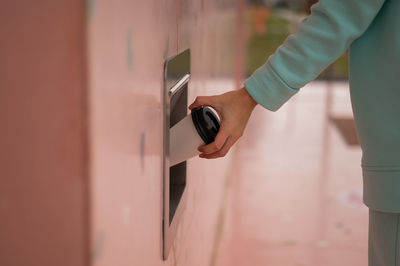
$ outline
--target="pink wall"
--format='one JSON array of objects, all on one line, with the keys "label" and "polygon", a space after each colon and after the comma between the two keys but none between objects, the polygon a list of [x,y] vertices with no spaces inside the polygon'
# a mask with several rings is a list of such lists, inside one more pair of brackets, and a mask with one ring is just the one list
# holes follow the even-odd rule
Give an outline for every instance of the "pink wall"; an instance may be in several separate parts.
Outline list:
[{"label": "pink wall", "polygon": [[[163,262],[161,257],[162,239],[162,186],[160,157],[162,134],[161,122],[162,114],[161,91],[163,87],[163,60],[190,47],[192,55],[192,77],[189,87],[189,103],[197,95],[233,88],[232,81],[235,63],[236,6],[234,2],[224,4],[213,1],[125,1],[122,5],[109,1],[95,5],[89,21],[89,44],[91,127],[91,158],[93,218],[92,243],[95,250],[94,265],[190,265],[209,265],[212,260],[212,251],[216,234],[218,214],[222,198],[229,160],[209,161],[193,159],[188,164],[188,203],[175,242],[167,262]],[[228,78],[227,82],[215,85],[221,76]]]},{"label": "pink wall", "polygon": [[88,219],[87,166],[86,115],[85,52],[85,32],[84,7],[79,0],[57,1],[11,1],[1,1],[0,8],[0,175],[0,265],[8,266],[35,265],[79,266],[88,264]]},{"label": "pink wall", "polygon": [[167,261],[162,261],[162,188],[161,167],[163,63],[165,59],[190,47],[192,56],[192,78],[189,85],[189,103],[198,95],[217,93],[234,88],[235,80],[239,80],[241,57],[237,57],[237,29],[238,1],[188,0],[163,1],[119,0],[88,0],[87,9],[80,1],[72,0],[39,2],[10,0],[0,10],[0,115],[1,127],[0,150],[1,173],[0,184],[0,265],[99,265],[111,266],[128,265],[212,265],[218,236],[218,224],[229,172],[230,157],[212,161],[195,158],[188,162],[187,203],[174,245]]}]

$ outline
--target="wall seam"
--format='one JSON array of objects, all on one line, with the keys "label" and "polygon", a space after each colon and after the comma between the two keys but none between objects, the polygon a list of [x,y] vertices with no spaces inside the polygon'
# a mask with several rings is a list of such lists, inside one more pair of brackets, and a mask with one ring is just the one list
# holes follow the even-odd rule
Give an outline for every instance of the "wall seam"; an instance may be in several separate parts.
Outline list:
[{"label": "wall seam", "polygon": [[91,210],[90,177],[90,110],[89,112],[90,106],[89,99],[90,101],[89,70],[89,63],[88,38],[89,26],[87,17],[89,12],[89,1],[80,1],[81,5],[81,49],[82,53],[81,62],[82,75],[81,84],[81,107],[82,117],[81,121],[82,125],[82,132],[81,130],[82,138],[82,168],[81,179],[82,177],[83,209],[82,219],[83,225],[83,250],[84,254],[83,257],[84,265],[88,266],[92,266],[92,251],[91,242],[92,236]]}]

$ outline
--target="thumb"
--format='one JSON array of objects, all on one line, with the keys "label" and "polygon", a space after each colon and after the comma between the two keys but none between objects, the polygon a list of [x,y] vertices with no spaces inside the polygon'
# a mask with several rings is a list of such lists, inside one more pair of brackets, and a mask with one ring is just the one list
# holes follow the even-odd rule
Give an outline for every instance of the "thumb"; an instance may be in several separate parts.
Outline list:
[{"label": "thumb", "polygon": [[191,110],[194,108],[204,106],[206,105],[209,106],[216,108],[217,100],[216,101],[217,96],[197,96],[195,100],[189,107],[190,111]]}]

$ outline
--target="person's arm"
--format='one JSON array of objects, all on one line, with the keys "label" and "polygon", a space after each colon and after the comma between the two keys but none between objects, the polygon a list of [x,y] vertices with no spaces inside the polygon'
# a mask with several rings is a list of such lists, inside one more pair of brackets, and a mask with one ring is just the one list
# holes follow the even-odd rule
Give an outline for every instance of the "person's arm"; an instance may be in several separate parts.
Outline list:
[{"label": "person's arm", "polygon": [[[384,4],[385,0],[321,0],[316,4],[312,6],[310,16],[303,20],[297,33],[288,37],[285,41],[268,60],[265,64],[255,71],[250,78],[245,81],[245,87],[237,91],[232,91],[228,95],[208,96],[198,97],[190,107],[191,109],[202,105],[218,106],[217,110],[222,117],[222,125],[215,141],[211,144],[200,147],[201,157],[208,158],[223,157],[242,134],[254,107],[258,103],[270,110],[275,111],[282,105],[302,87],[317,77],[319,73],[337,59],[349,46],[352,42],[364,33]],[[253,101],[248,100],[245,91],[249,93]],[[224,106],[232,106],[229,110]],[[243,101],[240,96],[247,100]],[[242,113],[246,115],[237,116]]]},{"label": "person's arm", "polygon": [[361,35],[364,33],[379,11],[385,0],[321,0],[311,7],[311,15],[304,19],[301,24],[297,33],[288,37],[285,41],[268,60],[266,63],[255,71],[250,78],[245,81],[245,86],[247,90],[255,100],[266,108],[273,111],[277,110],[282,105],[302,87],[309,82],[313,80],[328,66],[347,50],[350,44]]}]

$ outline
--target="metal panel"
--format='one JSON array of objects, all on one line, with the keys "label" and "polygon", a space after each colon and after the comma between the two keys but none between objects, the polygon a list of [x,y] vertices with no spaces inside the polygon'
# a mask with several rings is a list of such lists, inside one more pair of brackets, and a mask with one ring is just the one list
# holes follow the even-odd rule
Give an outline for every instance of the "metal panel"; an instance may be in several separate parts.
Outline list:
[{"label": "metal panel", "polygon": [[185,51],[167,60],[164,67],[164,76],[165,80],[163,94],[163,158],[162,162],[163,176],[163,183],[164,187],[163,194],[163,258],[165,261],[168,257],[169,251],[173,243],[177,230],[186,202],[186,161],[172,167],[169,166],[169,129],[187,115],[188,82],[190,77],[190,50]]}]

